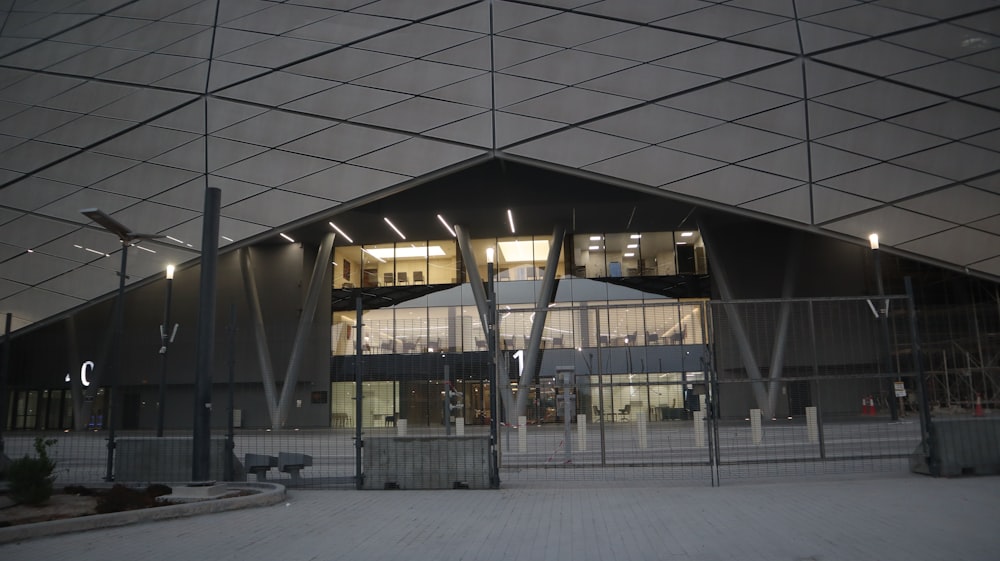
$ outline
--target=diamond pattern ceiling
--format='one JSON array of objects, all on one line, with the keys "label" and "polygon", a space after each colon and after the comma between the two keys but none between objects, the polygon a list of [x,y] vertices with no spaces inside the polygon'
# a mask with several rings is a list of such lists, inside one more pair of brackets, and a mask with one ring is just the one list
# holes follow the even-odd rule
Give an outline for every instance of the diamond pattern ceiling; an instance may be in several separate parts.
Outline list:
[{"label": "diamond pattern ceiling", "polygon": [[484,0],[66,0],[5,0],[0,22],[0,313],[11,312],[17,329],[115,292],[118,241],[77,212],[96,205],[127,225],[167,236],[130,253],[129,283],[158,273],[165,263],[198,259],[204,188],[222,188],[221,245],[237,244],[336,211],[337,207],[491,155],[568,170],[718,208],[735,207],[764,219],[861,241],[874,230],[892,251],[996,279],[1000,271],[1000,0],[921,1],[585,0],[488,1]]}]

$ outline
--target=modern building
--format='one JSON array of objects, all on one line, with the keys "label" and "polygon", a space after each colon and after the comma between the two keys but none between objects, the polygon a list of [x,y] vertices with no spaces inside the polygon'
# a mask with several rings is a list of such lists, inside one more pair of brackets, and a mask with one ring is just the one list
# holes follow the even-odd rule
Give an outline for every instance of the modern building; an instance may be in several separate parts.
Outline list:
[{"label": "modern building", "polygon": [[[995,306],[1000,265],[1000,2],[757,2],[354,0],[276,2],[217,0],[111,0],[103,2],[8,2],[0,21],[0,311],[10,314],[7,429],[103,428],[112,385],[121,429],[189,428],[199,357],[209,355],[216,404],[232,397],[239,427],[440,426],[448,415],[476,425],[492,417],[543,423],[564,421],[558,367],[572,367],[581,378],[574,411],[600,421],[671,419],[695,411],[722,336],[713,303],[746,299],[851,298],[902,294],[909,275],[923,304]],[[747,386],[720,413],[737,419],[754,407],[773,417],[799,416],[818,399],[809,385],[791,381],[766,399]],[[840,365],[872,365],[879,323],[852,324],[840,315]],[[753,333],[773,335],[785,328],[774,311],[757,326],[724,324],[740,350],[732,368],[748,367]],[[857,414],[860,392],[883,392],[896,415],[892,389],[878,381],[850,387],[828,403],[828,414]],[[978,390],[996,398],[996,373],[981,352],[964,366],[984,374]],[[501,357],[501,399],[505,412],[491,411],[490,356]],[[496,300],[485,301],[486,248],[495,249]],[[493,356],[483,321],[487,305],[500,311]],[[216,247],[214,295],[201,284],[203,266]],[[996,312],[984,313],[977,341],[990,347]],[[949,348],[972,329],[953,326],[934,343]],[[98,220],[83,209],[97,209],[125,227],[125,236]],[[364,370],[365,406],[356,410],[357,372]],[[124,329],[116,331],[115,307],[121,281]],[[459,410],[441,406],[452,391],[461,393]],[[211,193],[221,196],[214,236]],[[226,408],[215,407],[212,423],[224,427]],[[783,366],[790,372],[809,362],[799,355]],[[167,264],[178,266],[173,281],[163,279]]]}]

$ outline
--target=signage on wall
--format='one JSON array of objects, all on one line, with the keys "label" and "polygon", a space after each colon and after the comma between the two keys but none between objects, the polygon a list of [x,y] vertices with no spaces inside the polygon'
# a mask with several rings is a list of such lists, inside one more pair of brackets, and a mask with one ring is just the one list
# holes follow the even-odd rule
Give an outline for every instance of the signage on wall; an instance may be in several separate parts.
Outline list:
[{"label": "signage on wall", "polygon": [[[94,362],[89,360],[82,362],[80,370],[80,382],[83,387],[89,387],[90,383],[89,378],[89,373],[94,369]],[[68,383],[71,382],[71,374],[67,373],[64,381]]]}]

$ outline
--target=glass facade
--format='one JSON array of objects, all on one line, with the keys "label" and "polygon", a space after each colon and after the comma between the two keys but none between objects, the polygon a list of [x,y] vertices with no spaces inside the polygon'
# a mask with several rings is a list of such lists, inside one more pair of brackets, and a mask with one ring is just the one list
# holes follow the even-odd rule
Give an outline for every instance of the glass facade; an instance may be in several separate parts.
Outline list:
[{"label": "glass facade", "polygon": [[[546,369],[546,361],[579,361],[575,390],[576,412],[609,422],[628,420],[633,407],[652,419],[673,417],[683,411],[686,392],[703,367],[694,359],[685,362],[684,346],[704,346],[703,299],[680,300],[613,284],[613,277],[670,277],[681,271],[706,273],[703,244],[697,232],[583,234],[567,238],[554,275],[558,282],[553,301],[539,310],[536,301],[547,262],[550,240],[542,237],[528,237],[470,240],[473,253],[484,256],[488,247],[496,247],[498,342],[515,396],[533,326],[544,316],[539,343],[542,366],[530,382],[527,415],[530,422],[556,422],[563,414],[556,406],[561,389]],[[446,415],[468,424],[485,424],[489,417],[487,340],[472,291],[465,278],[456,240],[433,241],[336,248],[334,288],[350,288],[360,281],[364,286],[397,288],[416,284],[437,285],[436,290],[400,297],[393,306],[363,310],[360,330],[355,308],[334,311],[331,348],[334,358],[331,409],[333,426],[355,427],[353,363],[359,336],[363,353],[365,398],[360,421],[363,426],[384,426],[405,418],[410,427],[441,425]],[[442,406],[448,382],[462,394],[462,405],[450,413]],[[486,260],[479,264],[481,277],[486,278]]]}]

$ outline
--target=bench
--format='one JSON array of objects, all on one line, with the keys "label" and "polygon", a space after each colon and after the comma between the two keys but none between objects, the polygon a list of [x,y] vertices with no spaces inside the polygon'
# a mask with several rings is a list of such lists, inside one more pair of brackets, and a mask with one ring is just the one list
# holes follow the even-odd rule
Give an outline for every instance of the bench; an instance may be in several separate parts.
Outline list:
[{"label": "bench", "polygon": [[301,481],[300,470],[308,466],[312,466],[312,457],[306,454],[298,453],[279,452],[277,463],[279,471],[290,474],[293,483],[298,483]]},{"label": "bench", "polygon": [[278,457],[259,454],[246,453],[245,456],[245,467],[247,474],[254,473],[256,476],[257,481],[263,481],[267,479],[267,472],[270,468],[278,466]]}]

